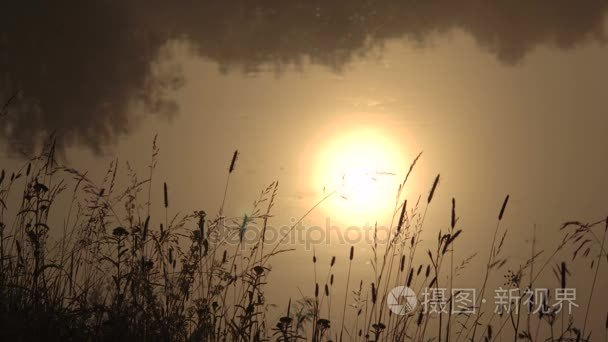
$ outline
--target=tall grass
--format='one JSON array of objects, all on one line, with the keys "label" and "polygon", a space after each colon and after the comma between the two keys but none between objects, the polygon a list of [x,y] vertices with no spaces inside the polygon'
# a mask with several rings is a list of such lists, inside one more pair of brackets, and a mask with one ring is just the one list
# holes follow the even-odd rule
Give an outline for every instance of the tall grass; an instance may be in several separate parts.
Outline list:
[{"label": "tall grass", "polygon": [[[455,302],[451,290],[458,287],[458,276],[476,259],[476,252],[465,255],[456,252],[456,242],[468,231],[460,226],[456,210],[456,200],[452,199],[451,215],[446,215],[446,230],[436,229],[437,239],[430,243],[422,240],[433,228],[425,227],[425,219],[437,194],[441,189],[438,174],[424,200],[404,198],[403,190],[420,155],[413,162],[397,193],[391,221],[389,241],[383,245],[376,237],[369,247],[372,255],[369,279],[352,279],[352,265],[364,262],[358,246],[344,246],[344,253],[323,261],[313,252],[311,270],[314,275],[308,292],[297,300],[289,299],[276,320],[270,313],[272,308],[266,297],[271,261],[291,250],[283,244],[289,232],[273,242],[266,241],[266,232],[278,191],[278,181],[263,189],[247,215],[226,218],[224,206],[229,197],[230,178],[238,171],[237,151],[229,162],[225,189],[219,212],[213,216],[202,210],[184,215],[171,206],[171,185],[154,180],[159,148],[154,138],[147,178],[140,180],[129,164],[122,166],[113,160],[98,185],[87,174],[60,164],[55,158],[55,144],[51,138],[41,153],[13,172],[2,170],[0,176],[0,339],[4,341],[66,340],[81,341],[265,341],[328,340],[395,341],[492,341],[503,339],[538,341],[590,340],[591,309],[597,297],[599,278],[608,258],[605,246],[608,228],[608,218],[591,223],[568,222],[562,227],[563,237],[559,245],[540,262],[544,252],[536,250],[536,236],[534,232],[530,257],[520,266],[505,255],[504,247],[509,230],[502,226],[508,213],[508,195],[498,209],[497,220],[477,289],[478,297],[470,306],[476,313],[451,315]],[[508,288],[522,294],[534,285],[543,272],[558,261],[556,287],[565,287],[569,273],[565,262],[558,260],[566,250],[572,250],[572,259],[583,259],[593,271],[587,294],[584,317],[575,318],[552,309],[538,297],[526,305],[540,305],[547,310],[521,315],[490,312],[480,303],[493,279],[506,277]],[[394,314],[386,305],[391,289],[405,285],[419,292],[448,288],[443,309],[436,313],[424,311],[421,305],[403,315]],[[258,241],[243,243],[243,236],[251,229],[260,230]],[[153,204],[152,192],[162,184],[163,198],[160,207]],[[292,226],[291,230],[321,203],[334,195],[335,191],[325,195]],[[336,275],[343,266],[347,277],[341,280]]]}]

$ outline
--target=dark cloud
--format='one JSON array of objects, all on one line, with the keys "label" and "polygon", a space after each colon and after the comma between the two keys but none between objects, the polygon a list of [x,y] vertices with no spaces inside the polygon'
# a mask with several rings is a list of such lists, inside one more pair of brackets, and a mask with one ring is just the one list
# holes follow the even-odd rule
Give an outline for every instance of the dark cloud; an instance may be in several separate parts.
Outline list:
[{"label": "dark cloud", "polygon": [[98,151],[117,137],[130,131],[129,105],[135,100],[145,105],[145,112],[168,115],[178,110],[166,97],[167,91],[179,87],[184,81],[178,70],[160,76],[151,74],[150,65],[159,57],[159,51],[171,39],[187,39],[199,55],[216,61],[223,70],[253,70],[263,63],[274,64],[278,70],[287,65],[298,65],[306,58],[337,70],[353,59],[390,38],[401,38],[423,41],[429,34],[457,29],[470,33],[481,47],[505,63],[516,63],[535,47],[545,45],[568,49],[589,41],[605,41],[604,20],[608,1],[592,0],[585,1],[547,0],[540,1],[496,0],[391,1],[385,0],[222,0],[218,1],[104,0],[93,1],[73,0],[24,0],[3,4],[0,19],[0,99],[7,98],[16,88],[22,91],[21,98],[1,120],[0,133],[15,148],[31,150],[40,138],[54,130],[65,143],[81,143]]}]

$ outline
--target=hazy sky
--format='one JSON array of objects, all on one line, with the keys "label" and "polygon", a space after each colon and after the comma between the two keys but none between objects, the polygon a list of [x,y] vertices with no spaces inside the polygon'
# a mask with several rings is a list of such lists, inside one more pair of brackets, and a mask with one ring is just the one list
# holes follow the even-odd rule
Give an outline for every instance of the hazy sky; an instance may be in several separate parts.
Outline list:
[{"label": "hazy sky", "polygon": [[[96,1],[19,1],[4,7],[0,14],[0,100],[19,90],[18,100],[0,121],[2,165],[15,165],[18,153],[35,151],[42,138],[55,131],[69,163],[101,177],[102,169],[113,157],[132,161],[138,171],[145,171],[153,135],[157,132],[161,149],[157,185],[165,181],[171,185],[172,207],[185,212],[201,208],[213,213],[220,205],[227,165],[233,150],[242,152],[231,185],[227,210],[236,217],[248,211],[260,190],[277,178],[281,183],[276,212],[277,226],[308,210],[323,193],[317,175],[317,158],[336,137],[369,126],[392,143],[400,158],[394,171],[401,179],[414,156],[424,151],[407,194],[425,196],[437,172],[443,178],[428,220],[434,238],[438,229],[447,227],[451,197],[456,197],[466,242],[475,251],[481,241],[488,241],[503,197],[511,193],[507,224],[514,234],[509,246],[514,252],[530,239],[532,226],[538,224],[539,239],[550,249],[559,241],[558,224],[571,219],[594,221],[606,217],[608,182],[608,95],[607,1],[510,1],[244,1]],[[307,270],[291,274],[292,264],[275,264],[276,271],[302,283],[310,273],[309,251],[300,250],[288,259]],[[316,211],[305,222],[322,225],[327,217],[344,225],[387,220],[376,216],[352,222],[325,207]],[[347,246],[340,252],[318,248],[320,255],[347,254]],[[527,257],[515,255],[515,262],[523,262]],[[288,293],[298,297],[297,288]]]}]

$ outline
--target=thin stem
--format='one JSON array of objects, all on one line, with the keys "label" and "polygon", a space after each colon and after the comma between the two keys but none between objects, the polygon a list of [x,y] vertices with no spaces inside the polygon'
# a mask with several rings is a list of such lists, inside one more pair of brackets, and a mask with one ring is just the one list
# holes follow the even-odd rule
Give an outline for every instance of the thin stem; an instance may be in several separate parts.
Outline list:
[{"label": "thin stem", "polygon": [[[602,255],[600,250],[597,261],[596,268],[592,284],[586,310],[584,323],[582,333],[584,338],[588,319],[589,314],[593,296],[595,287],[599,273],[601,260]],[[608,219],[606,225],[602,240],[601,249],[603,251],[606,238],[606,234],[608,231]]]}]

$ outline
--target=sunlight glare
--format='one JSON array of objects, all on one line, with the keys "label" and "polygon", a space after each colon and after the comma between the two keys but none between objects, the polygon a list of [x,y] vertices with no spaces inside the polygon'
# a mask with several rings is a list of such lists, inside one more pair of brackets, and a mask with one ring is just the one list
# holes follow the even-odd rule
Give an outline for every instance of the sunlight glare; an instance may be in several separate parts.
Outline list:
[{"label": "sunlight glare", "polygon": [[331,218],[352,225],[372,224],[376,221],[384,219],[391,214],[394,205],[404,159],[398,145],[389,139],[385,133],[378,129],[368,128],[364,128],[337,135],[323,147],[316,164],[315,175],[315,184],[324,186],[324,193],[337,192],[323,206]]}]

